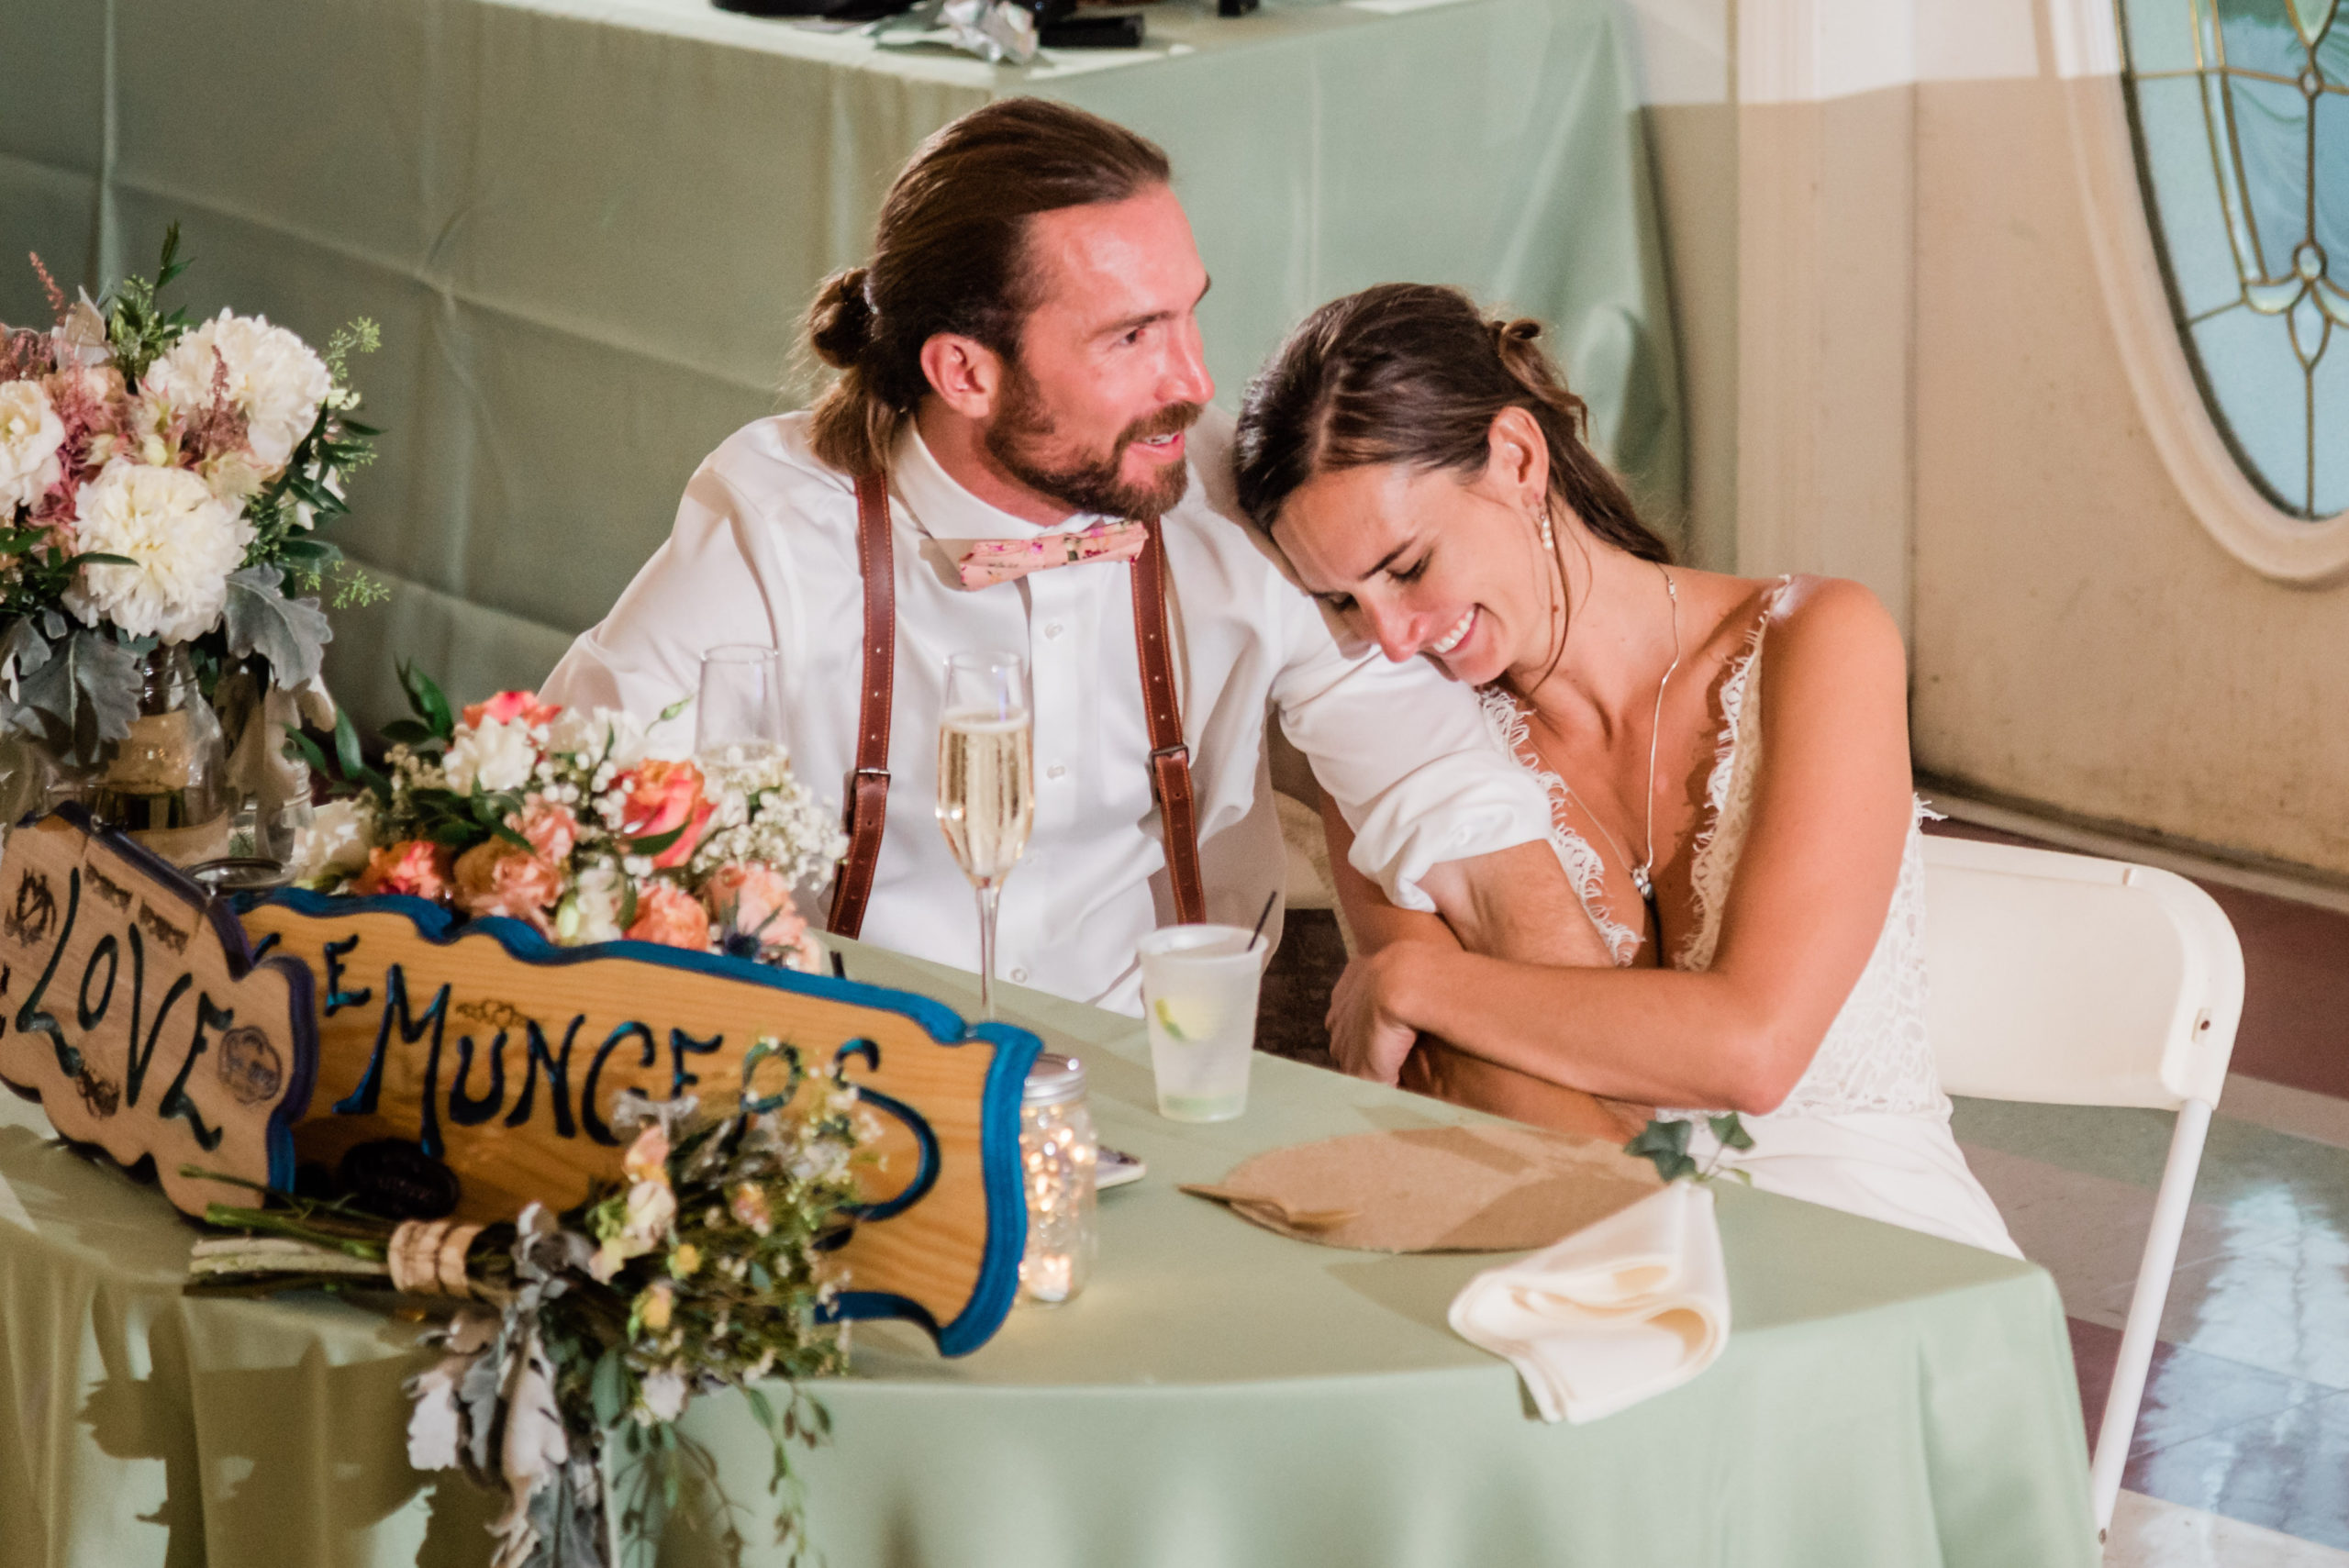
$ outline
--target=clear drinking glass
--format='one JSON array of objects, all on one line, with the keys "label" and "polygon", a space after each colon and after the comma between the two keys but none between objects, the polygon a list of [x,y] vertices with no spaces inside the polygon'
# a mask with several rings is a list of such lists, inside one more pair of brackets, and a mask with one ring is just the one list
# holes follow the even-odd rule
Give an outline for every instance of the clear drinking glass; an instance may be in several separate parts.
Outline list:
[{"label": "clear drinking glass", "polygon": [[1145,1012],[1160,1114],[1171,1119],[1194,1122],[1219,1121],[1239,1117],[1245,1110],[1264,951],[1246,929],[1199,923],[1165,928],[1148,933],[1139,944]]},{"label": "clear drinking glass", "polygon": [[785,742],[783,661],[779,651],[758,644],[725,644],[712,647],[702,656],[696,709],[696,752],[707,755],[737,747],[747,752],[781,749]]},{"label": "clear drinking glass", "polygon": [[987,651],[954,654],[947,662],[940,737],[937,817],[955,859],[976,890],[980,929],[980,1017],[991,1020],[997,906],[1001,884],[1023,853],[1032,825],[1034,806],[1031,710],[1024,661],[1014,653]]}]

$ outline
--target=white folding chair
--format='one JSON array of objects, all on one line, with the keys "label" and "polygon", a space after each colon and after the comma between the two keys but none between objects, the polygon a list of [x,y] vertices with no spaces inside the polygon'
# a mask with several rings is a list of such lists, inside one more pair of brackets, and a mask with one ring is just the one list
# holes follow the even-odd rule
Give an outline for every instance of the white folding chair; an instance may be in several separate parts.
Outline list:
[{"label": "white folding chair", "polygon": [[2162,1108],[2176,1112],[2175,1129],[2091,1463],[2092,1497],[2100,1539],[2110,1524],[2211,1113],[2221,1095],[2243,1005],[2243,968],[2237,936],[2217,903],[2184,877],[2151,867],[2043,851],[1937,837],[1926,840],[1929,1028],[1944,1088],[1954,1095],[2028,1102]]}]

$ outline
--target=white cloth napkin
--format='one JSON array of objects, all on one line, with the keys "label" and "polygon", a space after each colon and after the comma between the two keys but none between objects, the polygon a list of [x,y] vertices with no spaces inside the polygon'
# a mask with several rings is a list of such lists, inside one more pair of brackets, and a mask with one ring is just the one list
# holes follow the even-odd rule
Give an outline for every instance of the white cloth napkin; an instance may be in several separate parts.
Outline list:
[{"label": "white cloth napkin", "polygon": [[1594,1421],[1692,1379],[1716,1360],[1730,1331],[1731,1308],[1712,1192],[1701,1184],[1680,1181],[1542,1251],[1475,1276],[1453,1302],[1448,1321],[1458,1334],[1515,1365],[1545,1420]]}]

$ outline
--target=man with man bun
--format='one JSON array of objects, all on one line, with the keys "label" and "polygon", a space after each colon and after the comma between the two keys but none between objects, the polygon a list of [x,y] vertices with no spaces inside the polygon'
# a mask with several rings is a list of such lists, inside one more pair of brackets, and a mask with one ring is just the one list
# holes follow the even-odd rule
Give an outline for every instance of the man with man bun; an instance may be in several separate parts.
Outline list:
[{"label": "man with man bun", "polygon": [[1011,651],[1031,670],[1036,806],[1029,851],[1001,892],[997,970],[1005,980],[1138,1013],[1137,939],[1176,917],[1251,925],[1285,871],[1264,751],[1265,719],[1275,713],[1355,832],[1352,861],[1404,907],[1437,910],[1479,948],[1537,956],[1575,906],[1550,848],[1542,789],[1487,740],[1475,697],[1422,660],[1390,665],[1373,648],[1343,646],[1314,602],[1287,581],[1232,504],[1228,420],[1213,412],[1195,311],[1208,284],[1162,150],[1136,134],[1063,104],[1017,97],[987,105],[941,128],[917,151],[885,199],[871,261],[827,279],[807,319],[812,349],[841,374],[808,411],[756,420],[707,458],[687,486],[674,529],[601,624],[581,636],[543,688],[550,701],[626,707],[650,720],[696,687],[701,655],[718,644],[756,643],[782,651],[794,768],[819,790],[841,779],[855,843],[830,903],[809,917],[895,950],[971,968],[979,952],[974,899],[932,817],[944,660],[955,651]]}]

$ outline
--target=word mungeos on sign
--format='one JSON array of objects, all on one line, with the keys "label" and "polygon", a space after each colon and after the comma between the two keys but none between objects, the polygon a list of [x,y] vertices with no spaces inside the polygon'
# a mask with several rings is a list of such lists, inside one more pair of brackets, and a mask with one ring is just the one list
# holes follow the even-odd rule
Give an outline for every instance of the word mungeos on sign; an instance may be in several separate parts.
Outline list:
[{"label": "word mungeos on sign", "polygon": [[946,1350],[968,1349],[992,1332],[1010,1303],[1026,1219],[1018,1174],[1019,1092],[1040,1044],[1032,1033],[996,1024],[970,1025],[927,997],[634,941],[558,949],[520,921],[491,917],[461,925],[430,903],[407,897],[337,898],[296,891],[277,895],[243,917],[254,941],[308,965],[313,974],[319,1069],[311,1111],[295,1134],[300,1160],[338,1170],[352,1151],[405,1139],[457,1177],[457,1218],[485,1222],[508,1219],[532,1200],[561,1210],[621,1176],[624,1136],[613,1129],[616,1104],[631,1091],[662,1102],[693,1094],[715,1110],[730,1107],[742,1090],[742,1063],[761,1038],[772,1038],[817,1070],[841,1065],[881,1128],[862,1178],[868,1198],[841,1255],[854,1285],[841,1299],[845,1316],[910,1316],[931,1326]]}]

